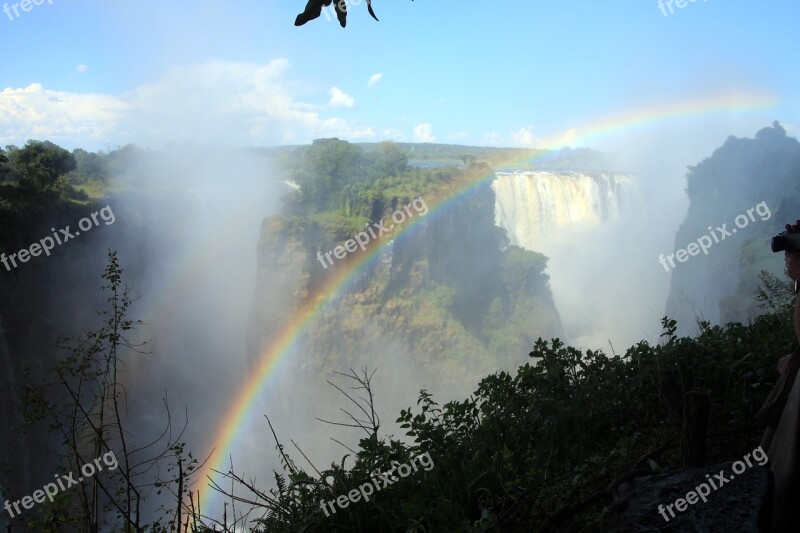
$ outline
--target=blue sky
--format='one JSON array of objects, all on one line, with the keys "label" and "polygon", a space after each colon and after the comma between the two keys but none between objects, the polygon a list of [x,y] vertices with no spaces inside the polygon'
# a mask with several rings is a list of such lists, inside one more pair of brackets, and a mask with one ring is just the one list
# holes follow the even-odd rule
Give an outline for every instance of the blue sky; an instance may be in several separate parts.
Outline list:
[{"label": "blue sky", "polygon": [[456,2],[449,0],[373,0],[380,23],[369,18],[364,1],[353,0],[346,30],[324,16],[299,28],[292,25],[306,0],[155,1],[151,0],[46,0],[17,16],[0,13],[0,48],[4,51],[0,73],[0,145],[24,143],[29,138],[46,138],[70,148],[102,149],[131,142],[154,147],[174,140],[242,146],[306,143],[317,137],[337,136],[352,141],[402,140],[509,146],[595,145],[603,149],[649,133],[641,129],[588,137],[594,123],[663,106],[730,98],[763,103],[751,109],[730,109],[681,120],[661,135],[698,134],[714,147],[729,134],[751,136],[759,128],[779,119],[793,136],[800,121],[798,70],[800,2],[789,0],[699,0],[664,16],[656,0]]}]

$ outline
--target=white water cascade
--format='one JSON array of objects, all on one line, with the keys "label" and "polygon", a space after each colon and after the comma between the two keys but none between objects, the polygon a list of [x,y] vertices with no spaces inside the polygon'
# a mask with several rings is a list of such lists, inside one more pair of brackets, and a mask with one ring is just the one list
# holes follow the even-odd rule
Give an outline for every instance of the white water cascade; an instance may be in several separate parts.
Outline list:
[{"label": "white water cascade", "polygon": [[[642,331],[656,321],[645,307],[650,298],[645,296],[652,277],[658,275],[651,254],[641,253],[642,232],[647,230],[648,213],[643,210],[636,178],[632,175],[598,172],[566,172],[526,171],[497,174],[492,186],[496,195],[495,224],[507,232],[511,244],[545,254],[549,259],[547,270],[556,306],[560,314],[568,342],[574,346],[594,349],[609,348],[609,340],[625,346],[643,337]],[[639,290],[631,290],[633,280],[641,286]]]},{"label": "white water cascade", "polygon": [[618,218],[625,200],[625,190],[632,185],[634,178],[628,175],[596,172],[566,172],[526,171],[509,173],[498,172],[492,186],[496,196],[495,215],[496,225],[506,230],[512,244],[531,250],[544,251],[547,242],[581,227],[592,226]]}]

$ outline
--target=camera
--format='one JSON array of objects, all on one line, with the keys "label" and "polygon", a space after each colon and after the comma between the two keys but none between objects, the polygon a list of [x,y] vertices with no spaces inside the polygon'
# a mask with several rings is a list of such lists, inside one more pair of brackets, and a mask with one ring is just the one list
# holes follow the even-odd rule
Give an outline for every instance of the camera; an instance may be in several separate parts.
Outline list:
[{"label": "camera", "polygon": [[800,251],[800,233],[788,233],[784,231],[771,238],[771,247],[773,252],[790,251]]}]

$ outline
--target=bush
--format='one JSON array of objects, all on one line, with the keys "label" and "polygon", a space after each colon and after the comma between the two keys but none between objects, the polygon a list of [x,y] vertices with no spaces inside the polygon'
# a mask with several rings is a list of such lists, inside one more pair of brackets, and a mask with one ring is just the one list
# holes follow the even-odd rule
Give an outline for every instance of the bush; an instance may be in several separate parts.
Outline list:
[{"label": "bush", "polygon": [[[663,342],[657,346],[641,341],[621,356],[566,346],[558,339],[537,341],[531,354],[533,362],[519,367],[515,375],[503,371],[484,378],[470,399],[438,405],[429,392],[421,390],[416,409],[404,409],[397,420],[413,440],[413,445],[378,437],[378,427],[367,427],[369,437],[361,440],[358,452],[314,476],[297,467],[285,454],[286,476],[275,473],[278,486],[266,518],[260,522],[265,531],[289,531],[390,530],[405,527],[407,531],[544,531],[569,527],[603,530],[609,524],[611,499],[607,488],[615,479],[646,463],[654,471],[677,466],[684,393],[692,391],[707,391],[711,401],[709,460],[721,460],[740,455],[754,446],[761,432],[752,419],[777,378],[776,359],[791,351],[795,342],[785,296],[779,306],[747,326],[739,324],[713,327],[701,321],[697,338],[677,338],[675,321],[663,318]],[[372,502],[358,502],[327,517],[319,504],[349,492],[370,478],[370,472],[381,471],[427,452],[436,466],[429,472],[414,474],[375,494]],[[369,392],[368,413],[372,395],[366,373],[348,375]],[[333,488],[321,480],[335,478]],[[563,512],[577,502],[575,511]]]}]

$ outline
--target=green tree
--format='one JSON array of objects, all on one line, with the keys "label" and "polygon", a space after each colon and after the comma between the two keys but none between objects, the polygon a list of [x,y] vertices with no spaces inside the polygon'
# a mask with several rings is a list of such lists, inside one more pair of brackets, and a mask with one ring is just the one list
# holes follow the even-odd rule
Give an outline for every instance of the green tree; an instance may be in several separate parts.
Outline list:
[{"label": "green tree", "polygon": [[381,142],[375,149],[371,155],[372,163],[372,170],[371,174],[377,178],[391,176],[396,176],[404,172],[408,166],[408,157],[404,151],[393,142]]},{"label": "green tree", "polygon": [[11,167],[9,165],[9,161],[8,157],[4,151],[0,148],[0,182],[8,181],[11,177],[12,173]]},{"label": "green tree", "polygon": [[95,153],[89,152],[80,148],[73,150],[72,155],[76,163],[76,168],[75,172],[79,177],[79,179],[99,180],[106,181],[108,177],[108,158],[101,153]]},{"label": "green tree", "polygon": [[469,154],[464,154],[460,156],[459,157],[459,158],[463,163],[465,167],[471,167],[475,165],[477,159],[476,156]]},{"label": "green tree", "polygon": [[76,169],[76,162],[74,157],[66,150],[49,141],[43,141],[29,140],[23,148],[14,150],[10,154],[11,164],[20,175],[20,185],[27,186],[43,191],[53,189],[56,185],[59,177]]},{"label": "green tree", "polygon": [[323,211],[334,203],[334,194],[346,185],[363,178],[364,174],[363,164],[364,159],[362,150],[356,146],[336,138],[314,140],[312,144],[307,150],[304,158],[305,164],[301,166],[296,178],[301,187],[301,193],[303,201],[306,205]]},{"label": "green tree", "polygon": [[[42,503],[31,517],[18,516],[13,524],[42,532],[81,531],[96,533],[100,531],[184,531],[201,532],[199,517],[192,507],[190,484],[192,474],[201,466],[181,440],[188,423],[188,416],[181,427],[175,428],[165,399],[163,427],[150,439],[130,432],[127,394],[119,373],[131,354],[143,354],[142,345],[128,340],[142,322],[128,318],[132,300],[115,252],[108,250],[108,263],[102,276],[108,296],[106,309],[99,312],[101,326],[78,338],[65,339],[60,345],[66,354],[53,367],[49,378],[37,387],[28,387],[22,404],[24,424],[20,431],[45,425],[59,437],[61,460],[67,470],[77,472],[96,458],[103,458],[103,465],[96,462],[95,474],[86,478],[73,489],[60,491],[54,501]],[[10,499],[22,496],[3,488],[4,495]]]}]

